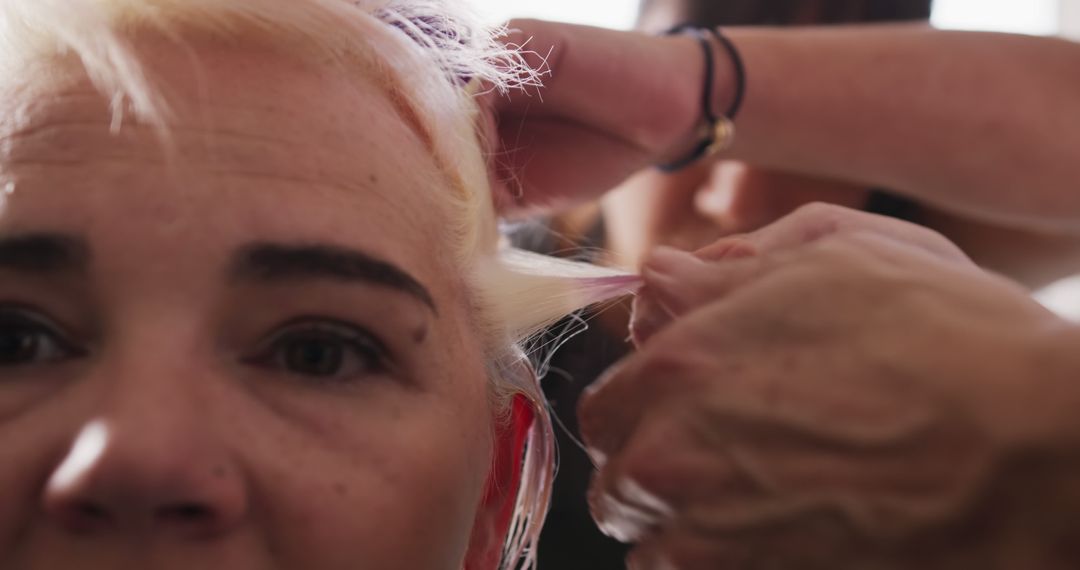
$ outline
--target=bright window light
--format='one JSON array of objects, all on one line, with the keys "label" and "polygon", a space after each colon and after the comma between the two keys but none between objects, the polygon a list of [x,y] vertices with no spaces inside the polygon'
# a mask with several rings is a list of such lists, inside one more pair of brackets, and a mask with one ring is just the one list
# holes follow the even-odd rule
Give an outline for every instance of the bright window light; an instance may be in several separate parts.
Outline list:
[{"label": "bright window light", "polygon": [[1009,32],[1039,35],[1052,35],[1058,33],[1059,0],[935,0],[933,18],[934,25],[944,28]]},{"label": "bright window light", "polygon": [[639,0],[469,0],[486,17],[494,22],[501,22],[514,17],[525,17],[561,21],[620,29],[629,29],[634,25]]}]

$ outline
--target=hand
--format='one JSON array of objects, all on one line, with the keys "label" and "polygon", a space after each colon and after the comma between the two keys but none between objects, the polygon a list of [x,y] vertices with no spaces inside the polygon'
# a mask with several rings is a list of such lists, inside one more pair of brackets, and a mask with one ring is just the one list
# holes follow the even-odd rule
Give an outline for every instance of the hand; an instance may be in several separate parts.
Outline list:
[{"label": "hand", "polygon": [[[891,218],[824,203],[810,203],[762,229],[751,233],[726,237],[698,251],[697,256],[703,260],[716,261],[749,258],[766,258],[791,254],[801,247],[829,238],[870,235],[896,242],[956,266],[979,270],[960,249],[936,232],[925,227]],[[658,329],[690,310],[720,298],[730,292],[733,281],[729,279],[717,279],[715,272],[678,271],[672,264],[689,270],[699,266],[685,264],[690,258],[685,255],[662,255],[673,250],[660,249],[642,270],[648,284],[635,301],[631,336],[639,346]],[[677,278],[670,274],[672,269],[676,269]]]},{"label": "hand", "polygon": [[688,37],[661,37],[535,20],[517,20],[510,23],[511,34],[504,40],[510,46],[524,46],[531,67],[547,72],[541,92],[513,92],[507,96],[491,93],[481,100],[489,119],[496,172],[496,200],[502,211],[561,207],[595,198],[636,171],[656,163],[688,137],[699,119],[703,71],[702,55],[696,40]]},{"label": "hand", "polygon": [[1078,337],[1076,330],[1035,304],[1019,287],[974,268],[942,239],[913,226],[882,224],[873,216],[815,207],[750,236],[722,242],[696,258],[645,266],[651,307],[669,307],[678,318],[656,329],[639,352],[615,368],[584,400],[580,411],[583,434],[602,467],[594,481],[591,499],[596,520],[611,536],[639,543],[630,558],[631,568],[713,569],[718,568],[1021,568],[1076,567],[1075,539],[1077,497],[1075,441],[1065,442],[1077,404],[1075,349],[1060,349],[1061,338]]}]

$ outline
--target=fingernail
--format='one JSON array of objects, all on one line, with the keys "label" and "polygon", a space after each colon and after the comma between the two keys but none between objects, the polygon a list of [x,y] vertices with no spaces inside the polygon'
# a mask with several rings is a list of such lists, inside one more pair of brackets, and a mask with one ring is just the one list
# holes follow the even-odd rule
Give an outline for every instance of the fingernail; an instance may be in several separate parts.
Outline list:
[{"label": "fingernail", "polygon": [[631,337],[635,345],[639,347],[665,327],[672,321],[675,315],[670,309],[665,307],[652,289],[643,289],[635,300],[633,304],[629,326]]},{"label": "fingernail", "polygon": [[617,482],[613,493],[604,492],[599,498],[597,522],[601,532],[614,539],[627,543],[639,541],[661,524],[671,520],[675,514],[674,509],[656,495],[650,492],[631,478],[623,478]]},{"label": "fingernail", "polygon": [[758,254],[755,246],[745,237],[740,236],[725,238],[695,252],[696,256],[706,262],[714,262],[724,260],[743,259],[753,257]]},{"label": "fingernail", "polygon": [[598,470],[604,467],[607,462],[607,454],[592,446],[586,446],[586,452],[592,463],[594,468]]},{"label": "fingernail", "polygon": [[672,320],[657,311],[651,311],[647,313],[633,312],[630,319],[629,327],[632,341],[637,347],[641,346]]},{"label": "fingernail", "polygon": [[619,493],[626,501],[634,504],[645,511],[653,513],[659,518],[664,519],[672,518],[675,512],[671,506],[654,493],[647,490],[634,480],[629,478],[620,479],[616,486]]},{"label": "fingernail", "polygon": [[691,253],[665,246],[660,246],[653,250],[643,266],[643,271],[649,271],[661,275],[671,275],[683,273],[700,267],[703,262]]},{"label": "fingernail", "polygon": [[623,543],[633,543],[642,539],[661,521],[658,514],[646,511],[625,503],[611,494],[606,493],[600,497],[599,514],[597,525],[600,531],[607,536]]}]

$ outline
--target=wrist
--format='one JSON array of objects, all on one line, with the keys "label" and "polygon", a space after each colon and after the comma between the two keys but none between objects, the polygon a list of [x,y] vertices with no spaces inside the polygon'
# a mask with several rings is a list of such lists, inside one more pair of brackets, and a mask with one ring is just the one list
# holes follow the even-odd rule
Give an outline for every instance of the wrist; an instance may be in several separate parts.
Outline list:
[{"label": "wrist", "polygon": [[679,80],[673,84],[673,100],[666,102],[672,112],[668,115],[671,120],[666,126],[665,136],[659,142],[656,157],[676,155],[695,142],[696,132],[702,121],[701,93],[703,88],[702,77],[702,52],[697,40],[691,36],[679,34],[655,37],[665,48],[666,55],[662,60]]},{"label": "wrist", "polygon": [[1050,383],[1045,399],[1055,404],[1056,415],[1062,419],[1056,423],[1060,428],[1059,436],[1063,445],[1080,455],[1080,325],[1070,322],[1062,324],[1060,331],[1050,331],[1050,343],[1046,355],[1048,366],[1048,373],[1053,379]]},{"label": "wrist", "polygon": [[697,116],[691,138],[674,152],[668,152],[658,165],[663,172],[674,172],[729,147],[734,139],[734,120],[741,107],[746,88],[746,73],[740,53],[732,41],[718,30],[691,26],[681,26],[668,31],[667,36],[680,35],[693,38],[698,45],[703,63],[703,78]]},{"label": "wrist", "polygon": [[1015,400],[1013,404],[1029,421],[1019,423],[1021,429],[1013,435],[1019,448],[1039,453],[1048,452],[1053,455],[1064,453],[1080,458],[1080,326],[1055,317],[1029,338],[1027,345],[1028,356],[1023,359],[1023,368],[1017,370]]},{"label": "wrist", "polygon": [[[715,73],[714,82],[712,87],[713,99],[711,103],[714,113],[718,116],[725,116],[734,121],[739,111],[746,88],[746,72],[743,68],[744,64],[733,40],[729,38],[724,30],[719,30],[712,43],[715,60]],[[729,42],[726,46],[722,43],[725,39]]]},{"label": "wrist", "polygon": [[1020,568],[1073,567],[1078,562],[1076,550],[1059,548],[1080,540],[1080,452],[1080,353],[1080,326],[1055,319],[1033,335],[1023,335],[1030,350],[1020,367],[1013,369],[1013,382],[1020,391],[1011,393],[1013,400],[1011,409],[1020,415],[1001,414],[1000,423],[1022,428],[1010,430],[1003,454],[999,456],[993,476],[986,480],[984,513],[989,513],[999,534],[995,542],[996,559],[1013,559]]}]

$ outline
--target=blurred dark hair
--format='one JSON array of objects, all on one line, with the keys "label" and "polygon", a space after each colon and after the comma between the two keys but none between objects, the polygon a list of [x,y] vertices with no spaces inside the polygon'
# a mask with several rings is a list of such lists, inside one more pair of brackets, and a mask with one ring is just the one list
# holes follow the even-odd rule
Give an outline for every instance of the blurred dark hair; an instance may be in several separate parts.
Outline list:
[{"label": "blurred dark hair", "polygon": [[642,0],[639,14],[644,15],[653,10],[666,9],[681,23],[703,26],[757,25],[801,25],[929,20],[933,0]]}]

